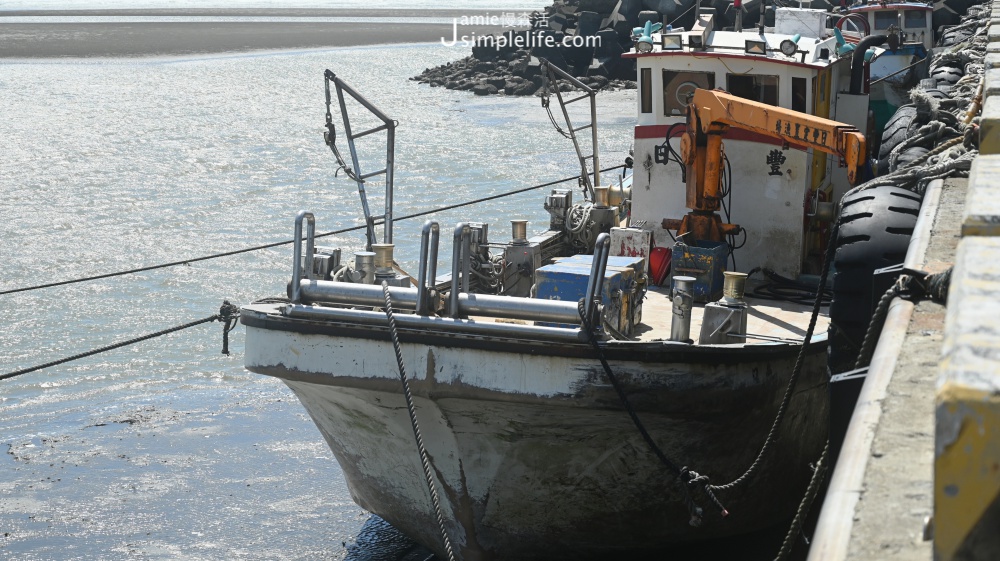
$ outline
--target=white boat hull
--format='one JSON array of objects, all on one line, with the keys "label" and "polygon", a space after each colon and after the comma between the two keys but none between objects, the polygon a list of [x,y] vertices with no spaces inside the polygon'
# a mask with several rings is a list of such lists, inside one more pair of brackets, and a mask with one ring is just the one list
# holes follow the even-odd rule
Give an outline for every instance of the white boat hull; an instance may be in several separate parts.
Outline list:
[{"label": "white boat hull", "polygon": [[[790,516],[812,473],[807,464],[817,458],[827,436],[828,400],[824,337],[815,337],[778,439],[751,482],[718,494],[731,514],[725,519],[698,489],[692,495],[705,510],[702,527],[692,528],[675,475],[657,461],[625,412],[592,349],[586,345],[533,343],[403,332],[402,351],[424,441],[438,479],[448,531],[459,559],[548,559],[649,553],[672,543],[748,532],[777,523]],[[340,462],[355,502],[441,554],[443,548],[417,452],[392,348],[386,330],[290,319],[252,305],[242,312],[247,327],[246,366],[252,371],[282,378],[301,400]],[[752,463],[771,425],[791,373],[798,344],[698,346],[656,341],[610,343],[606,352],[639,417],[669,459],[724,484],[738,476]]]}]

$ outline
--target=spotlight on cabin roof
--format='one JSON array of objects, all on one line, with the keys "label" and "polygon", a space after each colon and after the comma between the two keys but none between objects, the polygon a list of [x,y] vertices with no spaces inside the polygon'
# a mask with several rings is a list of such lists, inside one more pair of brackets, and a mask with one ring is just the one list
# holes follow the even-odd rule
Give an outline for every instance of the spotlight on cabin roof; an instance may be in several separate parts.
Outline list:
[{"label": "spotlight on cabin roof", "polygon": [[665,34],[661,36],[661,48],[664,50],[680,50],[682,47],[682,40],[683,36],[680,34]]},{"label": "spotlight on cabin roof", "polygon": [[762,40],[754,40],[747,39],[745,42],[745,53],[749,54],[760,55],[766,55],[766,42]]}]

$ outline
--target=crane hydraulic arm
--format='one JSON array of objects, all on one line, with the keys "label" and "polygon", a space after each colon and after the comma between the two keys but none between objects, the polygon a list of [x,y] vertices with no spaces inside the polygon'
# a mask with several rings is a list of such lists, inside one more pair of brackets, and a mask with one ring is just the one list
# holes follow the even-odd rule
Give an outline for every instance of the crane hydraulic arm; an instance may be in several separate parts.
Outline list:
[{"label": "crane hydraulic arm", "polygon": [[854,186],[861,177],[866,158],[866,143],[864,135],[853,126],[823,118],[742,98],[720,90],[696,89],[687,107],[687,130],[681,139],[681,156],[686,168],[687,207],[692,210],[682,219],[663,219],[662,227],[690,235],[693,240],[723,241],[725,235],[739,233],[739,225],[723,224],[717,212],[720,206],[720,187],[723,158],[722,136],[732,126],[782,140],[786,143],[802,145],[840,157],[842,166],[846,165],[849,182]]}]

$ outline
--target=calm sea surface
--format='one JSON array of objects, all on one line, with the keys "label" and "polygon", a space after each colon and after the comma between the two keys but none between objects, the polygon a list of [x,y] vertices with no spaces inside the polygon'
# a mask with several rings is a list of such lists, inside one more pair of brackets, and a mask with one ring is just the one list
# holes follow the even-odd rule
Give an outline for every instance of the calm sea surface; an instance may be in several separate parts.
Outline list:
[{"label": "calm sea surface", "polygon": [[[577,169],[569,142],[553,131],[537,98],[485,98],[423,86],[407,79],[424,69],[467,54],[435,44],[188,58],[0,61],[0,290],[194,257],[290,238],[295,211],[313,210],[321,232],[360,224],[357,190],[343,175],[334,178],[334,159],[322,141],[324,117],[323,69],[331,68],[398,121],[396,216],[574,175]],[[221,356],[221,327],[217,322],[0,383],[0,559],[99,559],[362,558],[351,546],[369,515],[352,503],[338,466],[300,405],[280,381],[244,371],[242,328],[233,332],[231,356]],[[291,274],[289,246],[140,274],[0,297],[0,374],[211,315],[225,298],[239,304],[282,293]],[[494,241],[507,240],[510,219],[528,219],[533,230],[543,229],[548,220],[541,204],[547,189],[436,215],[446,232],[461,219],[489,221]],[[633,92],[601,93],[599,111],[604,165],[621,163],[631,144]],[[421,219],[396,223],[397,258],[413,270]],[[323,242],[344,247],[346,256],[362,247],[361,234]],[[382,155],[380,147],[363,142],[369,171]]]},{"label": "calm sea surface", "polygon": [[0,10],[51,10],[100,9],[137,9],[246,8],[256,9],[261,8],[352,9],[407,9],[412,10],[431,9],[440,10],[449,9],[498,11],[503,10],[540,9],[552,3],[546,0],[367,0],[363,2],[356,0],[242,0],[236,2],[221,0],[2,0],[0,4]]}]

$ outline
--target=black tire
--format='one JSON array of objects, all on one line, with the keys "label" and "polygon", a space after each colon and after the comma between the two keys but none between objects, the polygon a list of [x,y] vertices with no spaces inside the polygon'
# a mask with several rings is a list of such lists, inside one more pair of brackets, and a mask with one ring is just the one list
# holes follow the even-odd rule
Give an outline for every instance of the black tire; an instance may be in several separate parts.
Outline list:
[{"label": "black tire", "polygon": [[939,87],[943,85],[948,86],[954,85],[963,75],[964,73],[962,69],[952,66],[940,66],[931,69],[929,77],[935,79]]},{"label": "black tire", "polygon": [[912,146],[902,151],[896,161],[895,167],[891,167],[891,171],[907,167],[911,163],[926,155],[929,151],[929,149],[921,146]]},{"label": "black tire", "polygon": [[889,172],[888,157],[892,150],[910,136],[911,132],[920,127],[917,118],[917,108],[913,105],[904,105],[899,107],[887,123],[882,134],[878,153],[877,174],[883,175]]},{"label": "black tire", "polygon": [[829,339],[830,343],[829,365],[832,373],[844,372],[853,368],[880,294],[874,294],[873,275],[874,270],[899,264],[904,261],[909,241],[912,235],[920,207],[920,197],[912,192],[894,187],[880,187],[857,193],[845,199],[839,219],[840,227],[835,244],[833,298],[829,311],[830,317]]},{"label": "black tire", "polygon": [[941,34],[939,41],[939,46],[950,46],[964,41],[973,36],[974,30],[967,28],[959,28],[957,29],[953,27],[945,30]]},{"label": "black tire", "polygon": [[934,99],[941,100],[950,99],[950,96],[942,90],[935,88],[929,88],[931,89],[920,90],[929,96],[929,97]]}]

